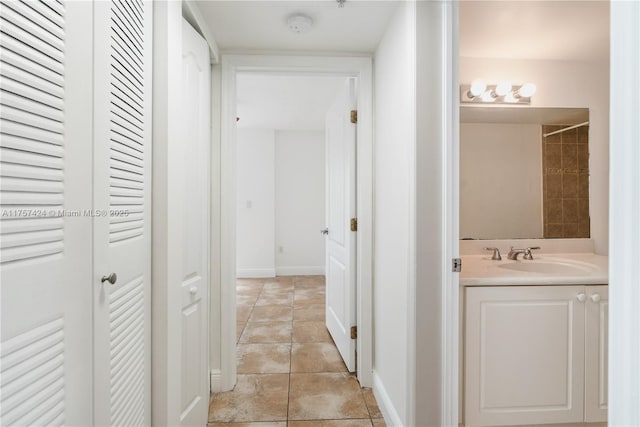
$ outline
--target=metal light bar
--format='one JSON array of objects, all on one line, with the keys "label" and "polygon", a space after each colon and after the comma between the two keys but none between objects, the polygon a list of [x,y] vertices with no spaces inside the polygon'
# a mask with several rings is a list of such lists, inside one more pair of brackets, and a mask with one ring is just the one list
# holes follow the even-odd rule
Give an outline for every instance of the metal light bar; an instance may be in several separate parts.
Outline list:
[{"label": "metal light bar", "polygon": [[471,85],[460,85],[460,102],[467,104],[494,104],[529,105],[531,101],[531,97],[518,96],[518,92],[523,85],[513,86],[511,91],[507,94],[503,96],[499,96],[495,93],[496,85],[487,85],[483,94],[474,97],[470,92]]}]

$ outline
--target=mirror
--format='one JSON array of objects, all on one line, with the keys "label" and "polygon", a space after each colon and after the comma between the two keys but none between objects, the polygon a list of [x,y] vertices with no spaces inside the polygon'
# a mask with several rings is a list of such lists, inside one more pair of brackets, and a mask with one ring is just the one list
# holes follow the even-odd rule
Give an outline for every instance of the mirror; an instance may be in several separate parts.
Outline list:
[{"label": "mirror", "polygon": [[460,107],[460,239],[568,238],[588,238],[590,234],[589,211],[589,172],[588,131],[589,111],[585,108],[546,108],[475,106]]}]

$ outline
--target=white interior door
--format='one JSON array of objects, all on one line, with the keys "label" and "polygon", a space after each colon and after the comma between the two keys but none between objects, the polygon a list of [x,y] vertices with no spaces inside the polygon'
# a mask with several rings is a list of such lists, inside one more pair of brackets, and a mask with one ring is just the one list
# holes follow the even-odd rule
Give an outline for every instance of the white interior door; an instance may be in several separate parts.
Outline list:
[{"label": "white interior door", "polygon": [[209,397],[208,352],[208,299],[209,275],[210,165],[210,62],[208,45],[187,21],[183,20],[182,27],[182,106],[183,140],[182,159],[177,159],[182,199],[182,233],[181,292],[181,407],[181,425],[204,426],[207,421]]},{"label": "white interior door", "polygon": [[[137,426],[150,424],[150,385],[151,219],[151,85],[152,19],[151,2],[139,0],[114,0],[94,3],[94,147],[94,278],[94,401],[95,425],[120,425]],[[111,280],[102,279],[114,273]]]},{"label": "white interior door", "polygon": [[356,372],[356,342],[351,333],[352,327],[356,327],[356,272],[355,267],[356,245],[356,234],[351,229],[351,219],[356,217],[356,124],[351,122],[351,111],[356,109],[356,90],[355,79],[350,78],[346,81],[335,102],[327,113],[326,122],[327,196],[326,201],[327,216],[326,253],[326,325],[349,371]]},{"label": "white interior door", "polygon": [[91,330],[91,218],[79,216],[80,211],[91,206],[91,107],[90,103],[91,77],[90,37],[92,16],[91,5],[83,2],[29,2],[3,1],[0,10],[1,33],[0,56],[0,209],[0,342],[0,425],[92,425]]}]

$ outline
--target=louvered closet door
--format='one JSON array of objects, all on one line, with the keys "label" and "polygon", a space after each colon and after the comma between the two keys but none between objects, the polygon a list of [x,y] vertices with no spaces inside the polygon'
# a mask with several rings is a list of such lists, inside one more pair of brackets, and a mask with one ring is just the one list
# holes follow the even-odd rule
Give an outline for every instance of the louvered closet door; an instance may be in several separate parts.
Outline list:
[{"label": "louvered closet door", "polygon": [[114,273],[118,276],[115,283],[96,281],[94,325],[95,385],[95,425],[137,426],[150,424],[150,307],[151,161],[151,46],[152,25],[151,2],[136,0],[95,1],[95,94],[94,115],[95,137],[94,168],[94,200],[96,209],[109,214],[95,219],[94,236],[94,262],[96,278]]},{"label": "louvered closet door", "polygon": [[0,176],[0,313],[0,409],[0,426],[31,426],[88,425],[92,424],[91,331],[91,217],[82,216],[83,211],[91,208],[91,73],[90,40],[92,8],[91,3],[50,1],[1,1],[0,12]]}]

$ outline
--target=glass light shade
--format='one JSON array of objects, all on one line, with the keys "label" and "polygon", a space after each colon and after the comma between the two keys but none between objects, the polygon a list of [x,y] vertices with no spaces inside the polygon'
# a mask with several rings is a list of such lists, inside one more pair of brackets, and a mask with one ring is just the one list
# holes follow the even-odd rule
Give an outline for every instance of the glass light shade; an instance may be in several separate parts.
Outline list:
[{"label": "glass light shade", "polygon": [[495,99],[492,95],[491,91],[486,91],[482,94],[481,98],[483,102],[494,102],[495,100]]},{"label": "glass light shade", "polygon": [[486,84],[481,80],[474,80],[471,84],[469,92],[472,97],[476,97],[482,95],[486,89]]},{"label": "glass light shade", "polygon": [[518,101],[519,100],[515,97],[513,93],[509,92],[504,97],[504,101],[510,103],[517,103]]},{"label": "glass light shade", "polygon": [[504,96],[508,94],[511,91],[512,87],[511,83],[508,81],[500,81],[496,86],[495,90],[495,94],[498,96]]},{"label": "glass light shade", "polygon": [[530,97],[535,93],[537,88],[535,84],[531,83],[524,83],[518,91],[518,94],[522,97]]}]

